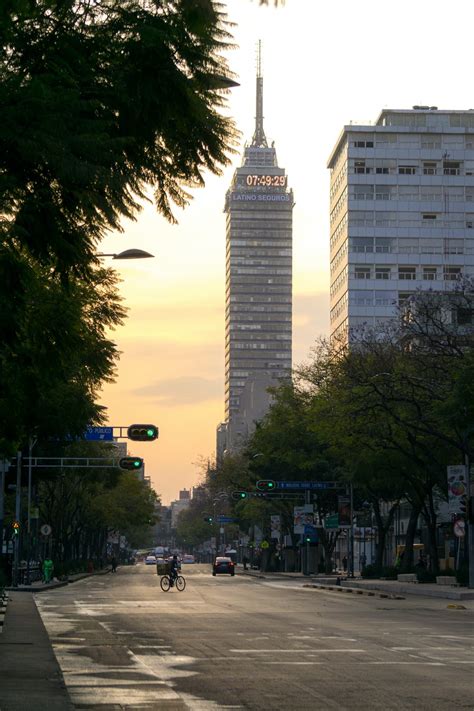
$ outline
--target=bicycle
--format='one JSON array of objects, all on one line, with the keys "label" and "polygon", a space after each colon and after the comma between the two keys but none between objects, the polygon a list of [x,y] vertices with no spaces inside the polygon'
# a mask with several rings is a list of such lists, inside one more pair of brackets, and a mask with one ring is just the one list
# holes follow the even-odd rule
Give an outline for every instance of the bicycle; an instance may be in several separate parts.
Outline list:
[{"label": "bicycle", "polygon": [[160,578],[160,586],[163,592],[167,592],[171,587],[175,586],[178,591],[184,591],[186,584],[185,578],[181,575],[177,575],[173,583],[170,575],[165,575]]}]

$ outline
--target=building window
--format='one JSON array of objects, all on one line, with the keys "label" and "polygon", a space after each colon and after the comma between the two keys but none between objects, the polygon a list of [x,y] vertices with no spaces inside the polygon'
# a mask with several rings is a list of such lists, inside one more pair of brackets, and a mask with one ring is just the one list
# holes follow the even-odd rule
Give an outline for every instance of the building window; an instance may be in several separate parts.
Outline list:
[{"label": "building window", "polygon": [[462,276],[461,267],[445,266],[444,269],[444,280],[449,281],[456,281]]},{"label": "building window", "polygon": [[414,166],[405,166],[401,165],[398,169],[398,173],[402,175],[414,175],[416,172],[416,167]]},{"label": "building window", "polygon": [[359,148],[373,148],[374,146],[374,142],[370,140],[365,140],[367,141],[361,140],[356,140],[358,141],[354,141],[354,147]]},{"label": "building window", "polygon": [[355,279],[370,279],[371,275],[371,271],[370,267],[355,267],[355,270],[354,275]]},{"label": "building window", "polygon": [[437,165],[435,162],[424,162],[423,165],[423,174],[426,175],[436,175],[436,171]]},{"label": "building window", "polygon": [[437,215],[433,213],[423,213],[422,215],[422,219],[427,221],[430,220],[435,220],[437,219]]},{"label": "building window", "polygon": [[367,166],[365,161],[355,161],[354,164],[354,173],[359,174],[370,174],[372,170],[371,166]]},{"label": "building window", "polygon": [[437,268],[435,267],[423,267],[423,280],[433,281],[437,279]]},{"label": "building window", "polygon": [[412,266],[414,267],[399,267],[398,276],[399,280],[415,280],[416,278],[416,267]]},{"label": "building window", "polygon": [[378,279],[382,279],[389,280],[391,275],[391,271],[390,267],[384,267],[376,266],[375,269],[375,278]]},{"label": "building window", "polygon": [[443,174],[446,175],[452,175],[450,176],[460,175],[460,163],[456,161],[443,161]]}]

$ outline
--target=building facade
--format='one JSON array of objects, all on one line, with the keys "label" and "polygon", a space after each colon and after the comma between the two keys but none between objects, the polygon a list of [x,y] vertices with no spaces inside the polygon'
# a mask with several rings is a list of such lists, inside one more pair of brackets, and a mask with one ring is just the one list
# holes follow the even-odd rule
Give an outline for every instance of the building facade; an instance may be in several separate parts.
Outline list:
[{"label": "building facade", "polygon": [[330,190],[330,337],[346,339],[364,325],[372,327],[395,318],[399,306],[418,289],[451,290],[461,277],[474,275],[474,110],[452,111],[417,106],[410,110],[383,110],[374,125],[345,125],[327,163],[331,171]]},{"label": "building facade", "polygon": [[218,453],[238,448],[251,433],[255,421],[261,418],[268,410],[270,399],[267,389],[290,374],[292,362],[292,224],[293,194],[289,187],[284,168],[279,167],[274,144],[268,145],[263,126],[263,80],[259,69],[257,76],[256,126],[252,141],[245,147],[242,166],[236,169],[225,203],[226,231],[225,422],[218,429]]}]

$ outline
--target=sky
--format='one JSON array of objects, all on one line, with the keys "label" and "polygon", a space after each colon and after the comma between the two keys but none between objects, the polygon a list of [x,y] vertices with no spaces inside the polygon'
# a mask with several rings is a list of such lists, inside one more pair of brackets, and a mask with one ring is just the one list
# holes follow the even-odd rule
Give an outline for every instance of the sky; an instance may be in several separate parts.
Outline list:
[{"label": "sky", "polygon": [[439,0],[402,0],[388,5],[377,0],[287,0],[282,7],[259,6],[258,0],[228,0],[225,4],[237,47],[226,56],[241,85],[230,92],[228,109],[243,137],[240,150],[222,176],[205,175],[205,187],[193,192],[194,200],[185,210],[174,210],[180,224],[172,226],[148,203],[134,221],[123,221],[123,233],[111,233],[100,246],[104,252],[118,252],[133,247],[150,251],[155,259],[113,263],[122,277],[121,292],[129,310],[127,322],[112,335],[122,353],[116,382],[103,388],[101,401],[108,409],[108,425],[121,426],[144,422],[158,425],[160,438],[152,443],[129,443],[130,453],[144,457],[147,475],[165,505],[178,497],[179,490],[197,485],[203,476],[203,463],[215,456],[215,431],[224,416],[225,243],[224,199],[235,168],[241,165],[243,143],[254,135],[256,46],[262,40],[264,91],[264,127],[268,142],[275,141],[279,165],[285,168],[295,199],[293,220],[293,364],[307,360],[316,338],[329,332],[329,173],[325,163],[345,124],[374,122],[383,108],[410,108],[414,105],[434,105],[446,109],[469,109],[474,103],[466,88],[471,86],[473,9],[471,0],[455,0],[448,4]]}]

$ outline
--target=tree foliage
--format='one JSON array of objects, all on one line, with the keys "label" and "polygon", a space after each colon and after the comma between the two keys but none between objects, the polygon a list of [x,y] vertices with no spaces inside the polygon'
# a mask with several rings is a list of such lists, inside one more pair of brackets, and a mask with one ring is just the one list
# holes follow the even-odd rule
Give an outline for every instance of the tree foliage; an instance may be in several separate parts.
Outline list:
[{"label": "tree foliage", "polygon": [[7,0],[0,9],[0,33],[3,48],[0,58],[0,102],[3,110],[0,131],[0,205],[2,241],[12,250],[25,249],[41,263],[50,264],[61,273],[84,269],[94,260],[95,246],[109,228],[120,229],[121,217],[133,218],[151,185],[158,210],[169,220],[174,220],[171,203],[183,207],[190,198],[185,188],[204,184],[203,170],[219,173],[228,160],[236,134],[232,120],[223,116],[224,97],[221,78],[231,76],[222,52],[232,44],[222,4],[208,0],[127,0],[121,3],[114,0],[42,0],[32,3],[21,0]]}]

